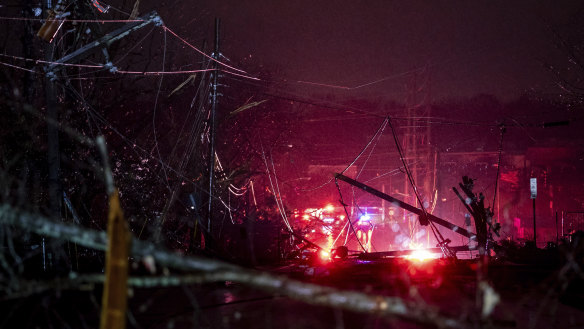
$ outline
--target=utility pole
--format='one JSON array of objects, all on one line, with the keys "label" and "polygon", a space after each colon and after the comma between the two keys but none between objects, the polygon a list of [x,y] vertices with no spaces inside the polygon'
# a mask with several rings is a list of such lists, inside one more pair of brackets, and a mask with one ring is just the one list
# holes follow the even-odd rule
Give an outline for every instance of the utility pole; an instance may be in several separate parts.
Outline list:
[{"label": "utility pole", "polygon": [[[432,180],[431,175],[436,171],[432,169],[431,158],[431,152],[430,143],[431,129],[429,124],[424,128],[419,127],[417,118],[422,117],[430,118],[430,80],[427,67],[424,72],[412,74],[411,81],[406,85],[407,97],[406,95],[407,117],[408,117],[404,141],[404,159],[407,163],[413,180],[416,183],[417,191],[422,197],[421,203],[426,199],[430,205],[432,192],[436,185],[432,186]],[[411,203],[416,206],[427,208],[427,205],[419,204],[416,194],[408,179],[404,179],[404,200]],[[413,238],[418,230],[417,221],[410,219],[408,214],[404,210],[403,214],[405,223],[407,221],[412,241],[419,242]],[[430,232],[428,229],[427,234],[428,240]]]},{"label": "utility pole", "polygon": [[[59,137],[58,127],[51,123],[47,123],[47,152],[49,202],[50,214],[52,218],[60,218],[61,214],[60,160]],[[47,119],[51,122],[58,122],[58,112],[53,78],[47,75],[45,78],[45,95]],[[46,252],[46,240],[44,236],[41,239],[43,270],[46,272],[51,266],[52,258],[52,254]],[[44,48],[46,62],[52,62],[56,45],[49,41]],[[49,10],[53,10],[51,0],[46,0],[45,5],[45,11],[47,14],[47,20],[50,17]]]},{"label": "utility pole", "polygon": [[210,144],[209,149],[209,185],[208,190],[209,194],[208,205],[208,211],[207,232],[210,233],[211,231],[213,196],[214,173],[215,163],[215,141],[216,119],[215,121],[217,102],[217,86],[218,66],[217,62],[219,58],[219,44],[220,22],[220,18],[215,18],[215,48],[213,56],[215,60],[213,64],[214,71],[213,74],[212,97],[212,103],[209,121],[210,132],[209,133],[209,140]]},{"label": "utility pole", "polygon": [[559,239],[558,226],[558,213],[556,210],[555,215],[556,232],[556,247],[559,243]]},{"label": "utility pole", "polygon": [[[66,55],[59,59],[54,59],[55,45],[52,41],[57,33],[62,22],[54,14],[49,14],[49,10],[53,10],[52,0],[45,0],[45,9],[48,15],[47,20],[37,35],[47,41],[44,48],[45,54],[45,59],[49,64],[45,69],[46,73],[45,82],[45,95],[48,121],[58,122],[58,112],[54,80],[58,78],[58,72],[63,68],[62,64],[80,61],[99,49],[103,52],[106,59],[106,68],[109,64],[110,71],[114,72],[115,68],[109,62],[109,56],[106,49],[110,44],[151,23],[162,26],[162,21],[155,11],[141,18],[136,22],[132,22],[109,33],[97,40]],[[60,181],[60,164],[59,133],[58,128],[50,122],[47,126],[47,142],[48,146],[47,155],[49,174],[48,184],[51,216],[56,219],[61,217],[61,199],[62,195]],[[47,267],[51,267],[51,254],[46,252],[46,238],[42,237],[41,245],[42,249],[43,270],[47,272]]]},{"label": "utility pole", "polygon": [[535,202],[537,195],[537,178],[530,178],[530,186],[531,198],[533,201],[533,224],[534,244],[537,249],[536,229],[536,215],[535,206],[536,206]]},{"label": "utility pole", "polygon": [[536,228],[536,209],[535,198],[533,198],[533,224],[534,244],[537,249],[537,245]]}]

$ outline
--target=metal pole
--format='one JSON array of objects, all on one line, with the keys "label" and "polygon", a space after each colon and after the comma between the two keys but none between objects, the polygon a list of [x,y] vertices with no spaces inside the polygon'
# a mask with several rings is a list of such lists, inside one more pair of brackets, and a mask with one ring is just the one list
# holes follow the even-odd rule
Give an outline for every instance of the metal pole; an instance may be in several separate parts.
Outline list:
[{"label": "metal pole", "polygon": [[212,104],[209,122],[210,126],[209,139],[210,139],[209,162],[209,190],[208,211],[207,232],[210,234],[211,230],[213,195],[214,169],[215,165],[215,135],[216,123],[215,116],[217,104],[217,82],[218,68],[217,61],[219,58],[219,42],[220,22],[220,18],[215,18],[215,43],[214,58],[215,60],[213,64],[214,70],[213,74],[212,97]]},{"label": "metal pole", "polygon": [[[58,128],[54,125],[47,123],[47,149],[48,181],[49,203],[51,217],[54,219],[59,219],[61,214],[60,171],[60,162],[59,133]],[[54,83],[51,78],[45,76],[45,97],[47,112],[47,118],[54,122],[58,122],[58,113],[57,102],[55,92]],[[41,243],[42,245],[42,254],[43,270],[46,271],[50,269],[52,256],[46,249],[46,240],[43,235]],[[49,62],[53,61],[53,56],[55,49],[55,44],[49,42],[44,45],[45,59]],[[51,0],[46,0],[45,5],[46,9],[52,9],[52,5]]]},{"label": "metal pole", "polygon": [[533,229],[534,239],[534,243],[537,249],[536,229],[536,222],[535,201],[535,197],[533,200]]},{"label": "metal pole", "polygon": [[557,210],[555,215],[556,225],[556,245],[560,244],[559,243],[559,239],[558,224],[558,213]]},{"label": "metal pole", "polygon": [[[386,206],[385,201],[386,200],[382,199],[382,222],[384,226],[386,222]],[[382,184],[382,193],[385,193],[385,184]]]},{"label": "metal pole", "polygon": [[562,216],[561,220],[562,220],[561,226],[562,230],[562,238],[564,239],[565,234],[564,229],[564,211],[562,211]]}]

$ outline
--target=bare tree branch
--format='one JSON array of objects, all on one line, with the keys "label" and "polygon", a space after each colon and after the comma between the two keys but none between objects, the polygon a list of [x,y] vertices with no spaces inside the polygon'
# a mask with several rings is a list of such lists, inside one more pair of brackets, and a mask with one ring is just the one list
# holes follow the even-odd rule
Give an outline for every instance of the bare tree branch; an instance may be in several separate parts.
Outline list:
[{"label": "bare tree branch", "polygon": [[[463,328],[466,324],[463,320],[448,317],[441,314],[437,309],[424,304],[407,301],[398,297],[393,297],[370,295],[358,292],[348,291],[292,280],[286,277],[244,268],[219,261],[198,257],[182,255],[163,250],[151,243],[138,240],[133,240],[131,255],[138,256],[151,256],[161,265],[183,270],[204,272],[197,275],[184,278],[175,277],[155,278],[134,278],[130,281],[132,285],[145,286],[156,284],[179,285],[185,283],[199,283],[223,281],[232,281],[248,285],[268,292],[286,295],[291,298],[312,304],[339,308],[355,312],[369,313],[387,317],[399,317],[410,321],[432,325],[442,328]],[[41,216],[21,211],[7,205],[1,205],[0,210],[0,223],[6,225],[14,225],[26,230],[49,237],[69,240],[90,248],[105,250],[107,238],[105,232],[99,232],[68,224],[54,222]],[[57,284],[58,288],[64,286]]]}]

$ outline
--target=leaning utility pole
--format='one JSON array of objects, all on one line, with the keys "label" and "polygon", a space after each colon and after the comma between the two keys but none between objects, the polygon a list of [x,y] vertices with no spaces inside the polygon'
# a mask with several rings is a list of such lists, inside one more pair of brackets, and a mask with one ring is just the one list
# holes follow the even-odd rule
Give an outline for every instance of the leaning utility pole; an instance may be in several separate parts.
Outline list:
[{"label": "leaning utility pole", "polygon": [[208,205],[207,232],[211,233],[213,195],[214,171],[216,158],[215,155],[215,141],[216,119],[215,121],[217,102],[217,86],[218,66],[217,62],[219,58],[219,44],[220,18],[215,18],[215,47],[213,56],[214,60],[213,66],[214,70],[213,74],[212,97],[212,102],[211,111],[209,119],[209,160],[209,183],[208,190],[209,194]]}]

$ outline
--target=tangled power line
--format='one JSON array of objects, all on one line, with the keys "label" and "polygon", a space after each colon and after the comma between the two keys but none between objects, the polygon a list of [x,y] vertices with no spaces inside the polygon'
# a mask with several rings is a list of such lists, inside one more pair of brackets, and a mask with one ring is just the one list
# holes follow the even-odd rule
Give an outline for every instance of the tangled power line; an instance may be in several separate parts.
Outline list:
[{"label": "tangled power line", "polygon": [[[169,181],[167,171],[182,175],[182,168],[174,169],[162,159],[158,145],[156,130],[156,112],[160,90],[165,75],[183,75],[199,73],[226,73],[230,79],[254,86],[259,82],[266,83],[275,82],[265,79],[260,79],[249,74],[244,70],[219,60],[220,56],[212,56],[195,46],[163,23],[158,26],[164,33],[164,49],[162,61],[162,69],[158,71],[119,70],[111,63],[100,64],[90,63],[67,63],[30,58],[8,54],[0,54],[1,57],[12,61],[12,63],[0,61],[0,65],[40,75],[46,74],[41,68],[28,68],[17,64],[17,62],[33,63],[37,65],[53,65],[83,69],[94,69],[84,74],[93,74],[97,72],[109,72],[112,76],[123,75],[160,76],[155,100],[152,120],[157,156],[154,156],[144,149],[142,153],[154,158],[161,163],[165,182]],[[281,93],[264,93],[268,96],[336,110],[357,112],[369,117],[386,117],[378,130],[361,151],[348,165],[341,173],[343,173],[357,161],[371,145],[387,124],[391,127],[403,164],[403,168],[406,173],[424,213],[426,211],[416,188],[403,155],[391,120],[409,120],[421,122],[425,124],[454,125],[496,126],[496,123],[456,120],[449,120],[441,118],[415,118],[395,116],[390,119],[382,114],[363,110],[336,103],[326,102],[317,102],[313,99],[291,94],[283,95]],[[209,67],[192,70],[165,70],[167,42],[167,32],[183,45],[202,56],[208,61],[217,63],[221,68],[215,69]],[[398,73],[353,86],[345,86],[316,82],[299,80],[293,81],[284,81],[288,83],[292,82],[300,84],[345,90],[354,90],[362,88],[424,69],[420,68],[404,72]],[[103,24],[136,23],[146,21],[142,19],[74,19],[62,18],[61,23],[92,23]],[[107,124],[117,134],[136,149],[136,143],[125,136],[110,123],[93,110],[91,116]],[[13,17],[3,17],[0,20],[9,21],[33,21],[44,22],[43,18]],[[155,27],[132,47],[126,54],[115,60],[115,64],[119,63],[157,27]],[[332,178],[326,182],[316,187],[308,189],[303,189],[300,191],[314,191],[332,182]],[[285,215],[277,181],[276,183],[280,199],[277,203],[285,220]],[[77,77],[66,77],[70,79],[86,79],[79,76],[85,73],[78,73]],[[84,98],[75,90],[71,91],[79,98]],[[232,210],[222,199],[221,202],[227,209]],[[267,168],[269,173],[269,166],[263,153]],[[87,108],[91,108],[84,99],[83,100]],[[272,168],[275,169],[272,158]],[[498,172],[497,174],[496,185],[498,180]],[[501,151],[499,150],[499,160]]]}]

